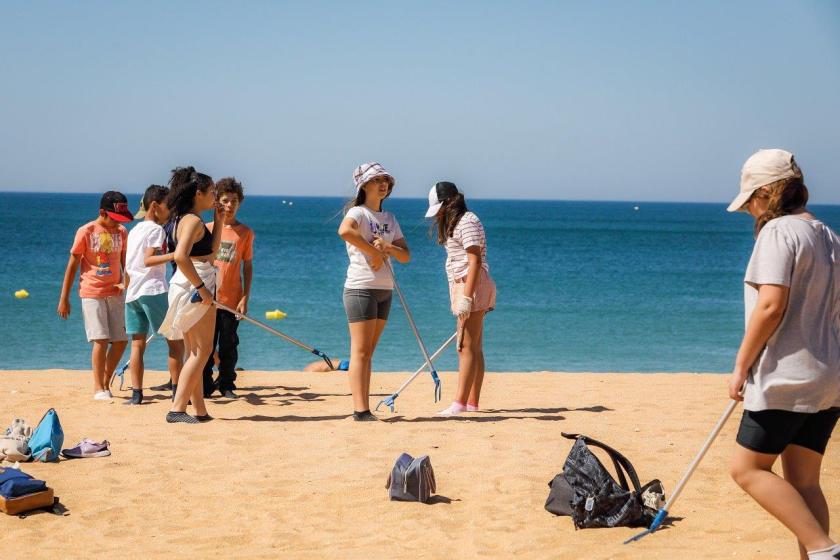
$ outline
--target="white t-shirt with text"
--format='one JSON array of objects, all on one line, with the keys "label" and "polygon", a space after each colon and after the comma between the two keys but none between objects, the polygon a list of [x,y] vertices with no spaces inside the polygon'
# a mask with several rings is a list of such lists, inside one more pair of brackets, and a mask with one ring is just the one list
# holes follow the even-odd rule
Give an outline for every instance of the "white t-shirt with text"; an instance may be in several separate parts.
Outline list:
[{"label": "white t-shirt with text", "polygon": [[[346,243],[347,252],[350,262],[344,287],[351,289],[393,289],[393,282],[389,273],[385,266],[376,271],[371,268],[367,257],[363,252],[350,243]],[[364,239],[371,244],[377,235],[390,243],[403,238],[400,227],[394,215],[390,211],[374,212],[362,205],[351,208],[344,217],[355,220]]]},{"label": "white t-shirt with text", "polygon": [[162,264],[151,267],[144,266],[145,248],[159,248],[162,254],[165,246],[165,233],[163,227],[150,220],[144,220],[132,228],[128,235],[126,255],[126,271],[129,277],[129,285],[126,291],[126,303],[133,301],[142,296],[162,294],[168,292],[168,284],[166,278],[166,265]]}]

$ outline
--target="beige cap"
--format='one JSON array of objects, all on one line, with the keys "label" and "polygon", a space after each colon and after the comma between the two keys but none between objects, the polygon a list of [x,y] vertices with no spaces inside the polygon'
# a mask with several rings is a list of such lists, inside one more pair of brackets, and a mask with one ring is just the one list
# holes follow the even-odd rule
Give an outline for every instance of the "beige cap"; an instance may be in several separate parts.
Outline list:
[{"label": "beige cap", "polygon": [[740,210],[756,190],[762,187],[784,179],[802,176],[799,167],[795,162],[793,153],[780,149],[762,149],[754,154],[744,163],[741,173],[740,192],[727,209],[730,213]]},{"label": "beige cap", "polygon": [[138,211],[134,214],[134,219],[139,219],[144,218],[146,214],[146,210],[142,198],[140,204]]}]

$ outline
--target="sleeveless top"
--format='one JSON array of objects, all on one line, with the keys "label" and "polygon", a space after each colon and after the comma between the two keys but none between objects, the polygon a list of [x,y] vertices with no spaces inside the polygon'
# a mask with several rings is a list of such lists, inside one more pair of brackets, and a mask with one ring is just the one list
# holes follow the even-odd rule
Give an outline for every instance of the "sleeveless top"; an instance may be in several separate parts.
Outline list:
[{"label": "sleeveless top", "polygon": [[[209,230],[206,225],[203,225],[204,229],[204,236],[198,241],[194,243],[189,254],[190,257],[202,257],[210,255],[213,253],[212,246],[212,234]],[[172,241],[177,243],[176,237],[176,233],[181,217],[175,219],[171,232]],[[201,219],[197,214],[191,212],[189,213]],[[174,246],[172,250],[174,251]]]}]

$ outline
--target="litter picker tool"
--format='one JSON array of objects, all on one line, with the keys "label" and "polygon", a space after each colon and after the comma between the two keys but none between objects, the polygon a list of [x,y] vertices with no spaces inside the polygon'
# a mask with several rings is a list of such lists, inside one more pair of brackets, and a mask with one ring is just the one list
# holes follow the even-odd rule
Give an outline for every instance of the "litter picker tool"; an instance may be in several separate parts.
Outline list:
[{"label": "litter picker tool", "polygon": [[242,314],[231,308],[217,301],[214,301],[215,307],[231,313],[295,345],[323,359],[332,370],[336,369],[329,357],[323,352],[313,347],[307,345],[300,341],[273,328],[268,325],[250,317]]},{"label": "litter picker tool", "polygon": [[440,380],[427,349],[420,335],[406,301],[400,288],[388,258],[383,259],[384,265],[387,269],[392,279],[395,291],[396,291],[406,315],[407,319],[425,359],[435,386],[434,400],[437,402],[441,399],[441,393],[442,389]]},{"label": "litter picker tool", "polygon": [[[109,384],[109,388],[113,383],[116,376],[120,377],[120,385],[119,390],[123,391],[124,387],[124,375],[130,364],[130,360],[127,360],[126,362],[120,370],[115,370],[111,377]],[[146,340],[146,345],[155,337],[155,333],[152,333]]]},{"label": "litter picker tool", "polygon": [[673,493],[662,508],[659,511],[648,529],[628,539],[624,544],[637,541],[649,534],[655,532],[665,519],[671,507],[676,501],[691,475],[692,475],[707,452],[736,407],[739,401],[732,400],[729,404],[721,417],[709,435],[701,449],[692,462],[675,488]]},{"label": "litter picker tool", "polygon": [[[384,404],[390,408],[391,412],[394,412],[395,406],[394,404],[396,399],[404,389],[408,387],[413,381],[417,377],[426,369],[427,365],[425,361],[400,387],[396,392],[380,401],[375,410],[379,410],[380,406]],[[437,358],[456,338],[459,332],[455,332],[432,355],[430,359],[433,360]]]}]

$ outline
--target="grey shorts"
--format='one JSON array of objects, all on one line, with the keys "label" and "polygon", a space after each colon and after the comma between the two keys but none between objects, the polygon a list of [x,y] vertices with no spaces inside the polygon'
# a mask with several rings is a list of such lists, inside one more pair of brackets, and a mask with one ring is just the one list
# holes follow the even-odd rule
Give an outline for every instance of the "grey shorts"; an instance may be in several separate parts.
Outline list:
[{"label": "grey shorts", "polygon": [[382,289],[357,289],[345,288],[343,294],[343,301],[349,324],[350,323],[366,321],[375,319],[384,320],[388,319],[392,298],[392,290]]},{"label": "grey shorts", "polygon": [[107,340],[111,342],[128,341],[125,326],[125,296],[121,295],[102,298],[81,298],[85,330],[88,341],[101,340]]}]

